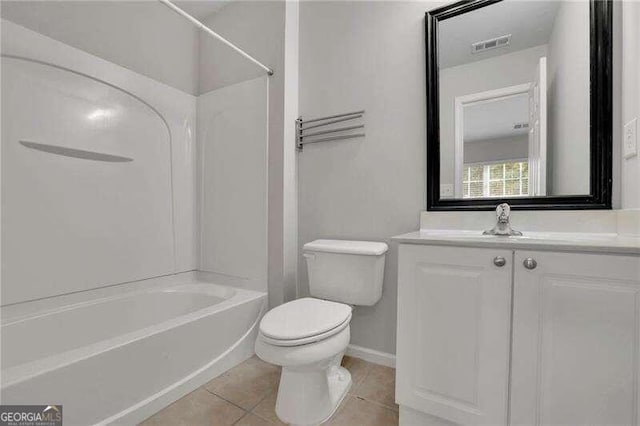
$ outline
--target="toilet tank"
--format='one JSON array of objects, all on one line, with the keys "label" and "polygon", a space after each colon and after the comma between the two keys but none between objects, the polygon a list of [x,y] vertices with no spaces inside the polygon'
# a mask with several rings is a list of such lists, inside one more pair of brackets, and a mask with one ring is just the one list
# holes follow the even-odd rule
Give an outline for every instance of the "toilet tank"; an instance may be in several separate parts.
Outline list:
[{"label": "toilet tank", "polygon": [[335,240],[316,240],[303,245],[303,254],[306,259],[309,282],[310,293],[313,297],[350,304],[372,306],[381,299],[384,272],[385,254],[388,249],[387,244],[378,242]]}]

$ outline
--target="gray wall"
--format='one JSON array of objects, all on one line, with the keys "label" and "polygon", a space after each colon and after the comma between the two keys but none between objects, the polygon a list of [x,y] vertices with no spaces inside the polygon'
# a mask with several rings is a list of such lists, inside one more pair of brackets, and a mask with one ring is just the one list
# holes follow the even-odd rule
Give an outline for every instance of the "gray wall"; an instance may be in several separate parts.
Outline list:
[{"label": "gray wall", "polygon": [[549,191],[550,195],[567,195],[588,194],[590,190],[590,139],[589,92],[590,82],[589,7],[588,2],[561,2],[556,17],[548,45],[548,159]]},{"label": "gray wall", "polygon": [[40,33],[181,90],[190,94],[197,94],[198,82],[198,45],[197,30],[189,23],[157,2],[140,1],[1,1],[0,6],[2,17]]},{"label": "gray wall", "polygon": [[[286,77],[284,92],[285,96],[284,121],[283,166],[283,258],[282,294],[272,294],[272,302],[280,300],[287,301],[295,299],[297,295],[298,268],[298,153],[295,144],[295,128],[292,124],[298,118],[299,110],[299,2],[286,2],[285,44],[285,73]],[[277,287],[278,280],[270,282],[272,290]]]},{"label": "gray wall", "polygon": [[[622,103],[622,123],[626,124],[635,119],[637,120],[637,130],[640,131],[640,2],[623,2],[623,65],[622,78],[623,82]],[[627,160],[623,159],[621,168],[622,178],[621,199],[623,209],[640,209],[640,154]]]},{"label": "gray wall", "polygon": [[[367,137],[361,140],[342,141],[307,146],[299,156],[299,244],[321,237],[365,239],[386,241],[390,236],[417,229],[419,212],[425,209],[425,99],[424,12],[444,4],[440,2],[301,2],[300,9],[300,110],[302,116],[310,117],[364,108]],[[356,308],[352,324],[352,344],[391,353],[395,353],[397,251],[393,246],[388,256],[382,301],[372,308]],[[628,206],[640,207],[628,194],[638,194],[638,167],[632,168],[629,161],[628,172],[621,181],[614,182],[614,188],[621,184],[627,194]],[[636,9],[634,19],[629,18],[625,37],[626,49],[637,53],[633,62],[637,66],[639,17]],[[300,258],[299,269],[299,288],[301,296],[308,293],[308,284],[305,265]],[[639,85],[637,72],[627,74],[627,85],[637,94]],[[638,105],[640,97],[630,93],[629,104]],[[614,144],[619,147],[621,140],[614,131]],[[616,91],[613,104],[621,103]],[[614,75],[614,87],[619,83],[619,75]]]},{"label": "gray wall", "polygon": [[[278,67],[281,72],[284,54],[284,39],[285,3],[281,1],[239,1],[230,3],[217,12],[203,19],[203,23],[263,63],[273,68]],[[201,94],[215,89],[262,76],[265,72],[260,68],[225,45],[204,33],[200,33],[200,45],[199,72],[200,76],[199,89]]]},{"label": "gray wall", "polygon": [[[309,145],[299,155],[299,244],[319,238],[328,238],[388,241],[391,236],[418,229],[419,213],[425,209],[425,176],[426,172],[425,131],[424,12],[442,3],[432,2],[301,2],[300,8],[300,112],[304,118],[365,109],[366,138]],[[372,307],[356,307],[352,321],[352,344],[395,354],[397,269],[397,247],[393,246],[387,257],[382,301]],[[299,272],[299,295],[309,294],[306,267],[300,257]]]}]

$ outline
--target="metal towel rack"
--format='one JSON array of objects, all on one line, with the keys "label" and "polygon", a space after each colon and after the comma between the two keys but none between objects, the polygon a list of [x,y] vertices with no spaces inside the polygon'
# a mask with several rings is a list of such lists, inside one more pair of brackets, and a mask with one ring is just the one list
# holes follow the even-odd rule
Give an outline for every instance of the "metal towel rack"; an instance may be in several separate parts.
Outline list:
[{"label": "metal towel rack", "polygon": [[[303,120],[300,116],[296,121],[296,145],[299,150],[302,150],[305,144],[346,139],[350,139],[360,137],[364,137],[366,133],[343,133],[358,129],[363,129],[365,124],[360,124],[330,129],[308,132],[308,130],[357,119],[363,117],[365,110],[357,111],[307,120]],[[339,135],[319,137],[318,136],[335,134],[333,133],[341,133]]]}]

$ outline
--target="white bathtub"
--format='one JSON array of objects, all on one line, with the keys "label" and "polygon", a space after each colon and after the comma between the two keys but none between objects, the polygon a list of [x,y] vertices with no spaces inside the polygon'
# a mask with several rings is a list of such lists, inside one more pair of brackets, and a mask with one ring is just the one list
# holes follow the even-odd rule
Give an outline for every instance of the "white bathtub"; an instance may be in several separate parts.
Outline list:
[{"label": "white bathtub", "polygon": [[2,384],[1,403],[6,404],[63,404],[65,425],[84,425],[100,423],[134,424],[245,359],[252,354],[258,321],[266,307],[266,294],[200,281],[192,273],[86,292],[3,308],[2,339]]}]

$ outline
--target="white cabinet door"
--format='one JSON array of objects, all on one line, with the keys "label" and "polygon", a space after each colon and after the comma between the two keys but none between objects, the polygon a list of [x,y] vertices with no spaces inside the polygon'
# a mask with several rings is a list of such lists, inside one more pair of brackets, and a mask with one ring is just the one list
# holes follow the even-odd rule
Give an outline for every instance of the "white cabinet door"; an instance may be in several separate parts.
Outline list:
[{"label": "white cabinet door", "polygon": [[[512,262],[512,252],[507,250],[481,249],[401,244],[399,252],[399,266],[396,398],[399,404],[461,424],[480,424],[505,425],[507,421]],[[494,259],[501,255],[507,262],[503,267],[494,265]]]},{"label": "white cabinet door", "polygon": [[[514,307],[511,405],[511,425],[638,425],[638,390],[640,326],[640,258],[627,256],[516,251],[514,266]],[[533,269],[524,268],[523,262],[528,258],[535,260],[538,265]]]}]

